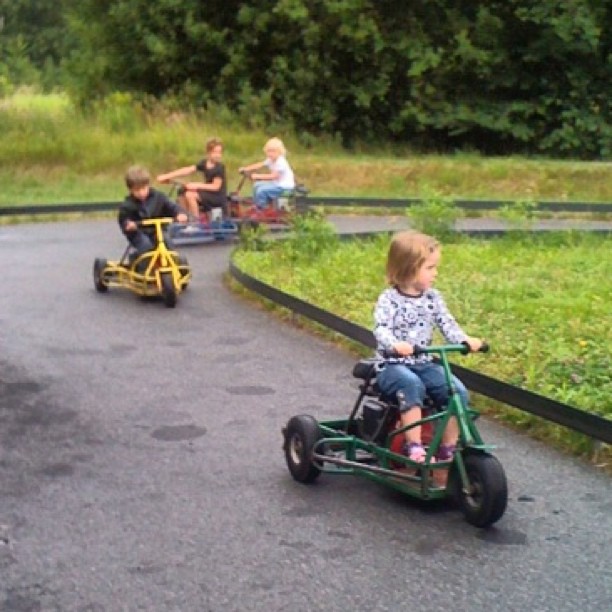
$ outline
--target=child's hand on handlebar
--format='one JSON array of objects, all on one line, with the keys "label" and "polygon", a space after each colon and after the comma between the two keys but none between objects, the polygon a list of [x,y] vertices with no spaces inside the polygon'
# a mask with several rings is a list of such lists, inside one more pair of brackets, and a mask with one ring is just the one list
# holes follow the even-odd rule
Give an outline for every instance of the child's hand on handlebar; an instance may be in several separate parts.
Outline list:
[{"label": "child's hand on handlebar", "polygon": [[484,342],[482,339],[473,337],[467,337],[465,341],[468,345],[470,349],[471,352],[478,352],[484,344]]},{"label": "child's hand on handlebar", "polygon": [[124,230],[127,232],[131,232],[136,230],[137,228],[137,223],[132,220],[128,220],[124,225]]},{"label": "child's hand on handlebar", "polygon": [[406,342],[398,342],[397,344],[393,345],[393,349],[398,355],[406,357],[412,355],[414,352],[414,348],[410,343]]}]

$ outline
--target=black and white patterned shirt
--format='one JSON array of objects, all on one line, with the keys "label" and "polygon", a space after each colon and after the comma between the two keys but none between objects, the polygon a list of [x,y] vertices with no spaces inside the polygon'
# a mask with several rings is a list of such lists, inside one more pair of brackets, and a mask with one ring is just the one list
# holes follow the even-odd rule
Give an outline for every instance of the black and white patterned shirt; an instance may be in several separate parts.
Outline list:
[{"label": "black and white patterned shirt", "polygon": [[379,296],[374,313],[375,322],[374,335],[377,341],[377,354],[390,363],[405,363],[409,365],[417,363],[424,363],[432,360],[432,355],[420,355],[416,357],[390,357],[389,353],[397,342],[407,342],[413,346],[427,347],[431,344],[434,330],[436,326],[450,344],[460,343],[466,340],[467,336],[450,313],[440,293],[434,289],[430,289],[417,297],[406,295],[394,287],[386,290]]}]

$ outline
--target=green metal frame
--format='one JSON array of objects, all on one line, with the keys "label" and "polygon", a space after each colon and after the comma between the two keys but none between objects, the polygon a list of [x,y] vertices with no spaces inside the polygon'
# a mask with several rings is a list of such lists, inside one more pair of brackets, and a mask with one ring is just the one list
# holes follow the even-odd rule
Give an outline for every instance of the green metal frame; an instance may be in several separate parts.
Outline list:
[{"label": "green metal frame", "polygon": [[[464,491],[470,491],[470,484],[466,472],[463,457],[464,453],[490,451],[495,446],[484,444],[474,420],[478,413],[466,407],[452,382],[452,374],[446,353],[455,352],[467,353],[466,345],[461,344],[434,346],[422,349],[423,353],[438,354],[449,389],[449,402],[446,410],[423,418],[415,423],[395,429],[388,434],[383,446],[360,438],[350,433],[352,424],[351,418],[322,421],[318,425],[323,436],[313,448],[313,457],[323,472],[331,474],[350,474],[362,476],[391,487],[410,496],[422,499],[441,499],[451,494],[449,482],[443,488],[435,483],[433,474],[437,470],[451,470],[455,466]],[[390,450],[392,441],[395,436],[404,434],[406,430],[431,422],[437,422],[434,434],[423,463],[418,463]],[[432,463],[432,459],[439,448],[446,425],[452,417],[456,418],[459,430],[457,449],[452,462]]]}]

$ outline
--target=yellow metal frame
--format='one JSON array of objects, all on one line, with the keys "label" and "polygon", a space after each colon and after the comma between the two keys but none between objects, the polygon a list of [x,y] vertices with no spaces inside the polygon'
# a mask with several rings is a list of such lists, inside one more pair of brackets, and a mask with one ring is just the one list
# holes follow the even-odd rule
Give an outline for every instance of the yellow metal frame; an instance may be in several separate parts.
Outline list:
[{"label": "yellow metal frame", "polygon": [[[128,263],[128,254],[131,248],[128,247],[119,261],[109,261],[101,274],[101,280],[107,287],[125,287],[142,296],[154,296],[162,294],[162,275],[169,272],[172,276],[174,286],[177,296],[187,286],[192,276],[190,265],[178,265],[178,253],[169,249],[165,242],[162,227],[173,222],[173,218],[154,218],[139,222],[143,226],[154,226],[157,245],[154,249],[138,256],[134,261]],[[135,271],[143,268],[142,272]]]}]

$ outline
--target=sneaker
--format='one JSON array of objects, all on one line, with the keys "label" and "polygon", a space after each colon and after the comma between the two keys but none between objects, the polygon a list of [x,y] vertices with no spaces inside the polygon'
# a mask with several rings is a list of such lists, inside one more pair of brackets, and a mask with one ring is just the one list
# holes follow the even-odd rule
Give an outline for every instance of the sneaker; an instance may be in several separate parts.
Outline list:
[{"label": "sneaker", "polygon": [[188,225],[182,230],[183,232],[184,233],[191,234],[199,231],[199,227],[196,225]]},{"label": "sneaker", "polygon": [[[427,453],[422,444],[414,442],[408,443],[407,441],[402,448],[402,453],[408,457],[412,461],[419,463],[424,463],[425,459]],[[435,461],[432,457],[432,462],[436,462]]]},{"label": "sneaker", "polygon": [[446,462],[452,460],[456,449],[456,445],[445,445],[440,445],[436,454],[436,458],[440,461]]}]

